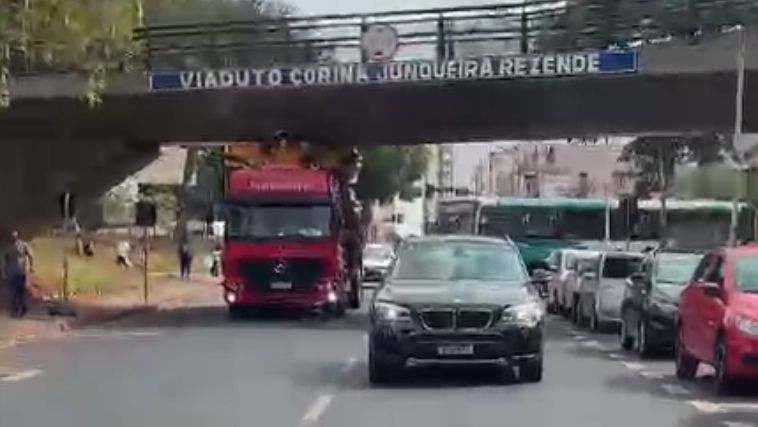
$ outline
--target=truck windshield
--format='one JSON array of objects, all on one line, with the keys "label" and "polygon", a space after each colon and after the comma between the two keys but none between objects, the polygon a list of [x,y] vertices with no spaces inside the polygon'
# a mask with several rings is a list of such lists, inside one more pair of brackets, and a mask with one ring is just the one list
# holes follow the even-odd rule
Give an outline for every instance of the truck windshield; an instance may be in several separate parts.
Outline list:
[{"label": "truck windshield", "polygon": [[226,209],[227,219],[227,238],[244,240],[251,239],[298,238],[317,238],[329,236],[331,232],[331,207],[327,205],[228,205]]}]

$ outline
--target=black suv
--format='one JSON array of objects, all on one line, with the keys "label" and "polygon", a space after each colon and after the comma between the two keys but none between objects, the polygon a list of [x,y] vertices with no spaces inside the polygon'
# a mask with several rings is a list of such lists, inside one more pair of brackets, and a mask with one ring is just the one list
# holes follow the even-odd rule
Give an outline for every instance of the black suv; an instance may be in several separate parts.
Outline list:
[{"label": "black suv", "polygon": [[436,236],[410,239],[399,247],[393,268],[377,292],[370,309],[369,376],[372,383],[383,383],[397,378],[405,367],[432,365],[475,365],[488,364],[500,366],[512,373],[516,367],[521,381],[536,382],[542,379],[544,308],[529,277],[523,261],[515,245],[507,240],[478,237],[450,236]]},{"label": "black suv", "polygon": [[636,350],[642,357],[664,350],[671,351],[675,342],[676,318],[678,311],[679,295],[685,284],[690,279],[702,256],[698,253],[683,251],[659,251],[648,255],[644,261],[640,272],[634,274],[627,279],[621,309],[621,325],[619,337],[622,348],[626,350]]}]

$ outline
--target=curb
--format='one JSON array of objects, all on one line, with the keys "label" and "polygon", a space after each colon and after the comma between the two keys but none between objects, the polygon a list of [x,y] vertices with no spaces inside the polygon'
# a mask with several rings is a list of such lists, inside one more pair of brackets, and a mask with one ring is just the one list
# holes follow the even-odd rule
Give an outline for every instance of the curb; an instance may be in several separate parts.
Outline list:
[{"label": "curb", "polygon": [[64,323],[66,330],[80,329],[85,327],[113,322],[124,319],[137,314],[146,314],[154,312],[158,310],[158,306],[148,305],[146,306],[138,306],[121,308],[107,313],[91,315],[66,321]]}]

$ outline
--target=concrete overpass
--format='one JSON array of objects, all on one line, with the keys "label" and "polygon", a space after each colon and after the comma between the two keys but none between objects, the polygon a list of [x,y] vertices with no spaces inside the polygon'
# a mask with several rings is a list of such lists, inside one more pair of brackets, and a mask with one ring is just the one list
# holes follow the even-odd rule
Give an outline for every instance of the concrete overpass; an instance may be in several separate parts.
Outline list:
[{"label": "concrete overpass", "polygon": [[[286,129],[296,136],[315,142],[362,145],[373,144],[414,144],[432,142],[507,139],[539,139],[606,134],[677,133],[703,131],[732,131],[735,109],[737,33],[706,35],[697,45],[677,40],[639,48],[637,69],[625,74],[423,82],[397,82],[390,84],[355,84],[300,87],[207,89],[151,92],[146,74],[111,76],[102,105],[92,109],[79,99],[86,81],[71,75],[19,77],[11,82],[12,106],[0,114],[0,135],[11,153],[0,160],[3,176],[0,188],[5,200],[16,201],[5,205],[0,220],[5,224],[38,224],[48,222],[57,215],[56,194],[69,188],[84,196],[96,196],[157,155],[159,144],[266,138],[278,129]],[[758,83],[758,50],[750,48],[747,53],[744,128],[745,132],[758,132]],[[758,30],[747,31],[748,46],[758,46]]]}]

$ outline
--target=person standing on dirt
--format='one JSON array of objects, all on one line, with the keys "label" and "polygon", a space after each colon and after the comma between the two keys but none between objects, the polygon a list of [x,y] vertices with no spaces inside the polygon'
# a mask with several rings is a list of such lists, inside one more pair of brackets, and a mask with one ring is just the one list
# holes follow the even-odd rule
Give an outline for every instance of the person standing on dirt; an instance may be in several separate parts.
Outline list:
[{"label": "person standing on dirt", "polygon": [[189,279],[191,274],[191,268],[193,260],[193,256],[190,245],[188,241],[184,240],[180,246],[179,254],[180,268],[180,274],[182,279]]},{"label": "person standing on dirt", "polygon": [[10,245],[5,250],[3,258],[3,272],[10,298],[10,313],[11,317],[21,317],[25,316],[28,310],[26,283],[27,279],[27,274],[33,272],[33,254],[27,243],[21,239],[18,232],[14,231],[11,235],[12,241]]}]

